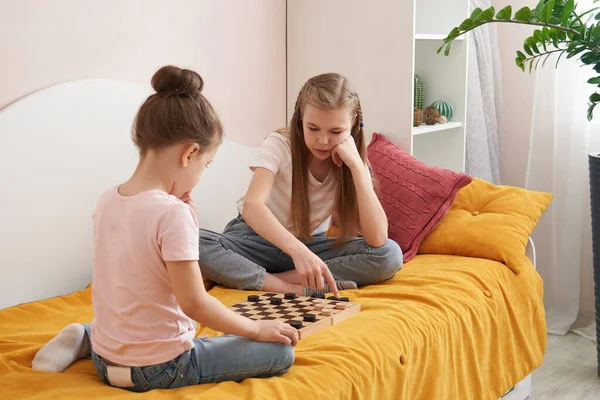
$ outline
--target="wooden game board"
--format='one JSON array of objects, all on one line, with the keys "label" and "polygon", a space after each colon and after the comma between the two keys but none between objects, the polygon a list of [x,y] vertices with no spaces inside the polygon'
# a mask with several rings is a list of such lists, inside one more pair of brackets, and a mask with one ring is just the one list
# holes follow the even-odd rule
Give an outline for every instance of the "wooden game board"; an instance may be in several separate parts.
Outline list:
[{"label": "wooden game board", "polygon": [[[235,304],[228,307],[237,313],[249,318],[256,320],[280,320],[287,323],[292,323],[292,321],[302,321],[302,327],[297,328],[300,339],[306,338],[358,313],[361,309],[360,304],[344,301],[321,299],[323,303],[323,309],[332,309],[332,315],[323,315],[321,311],[316,310],[315,298],[310,297],[298,296],[293,299],[286,299],[283,294],[269,293],[263,293],[258,296],[258,301],[247,301]],[[311,314],[315,315],[315,321],[311,322],[304,319],[305,314]],[[279,305],[271,304],[271,300],[278,297],[283,302]],[[346,309],[339,309],[335,307],[340,303],[346,304]]]}]

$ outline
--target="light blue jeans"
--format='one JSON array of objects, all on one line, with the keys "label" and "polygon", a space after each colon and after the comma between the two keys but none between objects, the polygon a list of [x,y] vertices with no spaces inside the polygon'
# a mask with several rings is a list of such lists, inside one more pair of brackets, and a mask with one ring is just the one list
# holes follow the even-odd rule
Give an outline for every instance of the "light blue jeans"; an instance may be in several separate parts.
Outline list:
[{"label": "light blue jeans", "polygon": [[[281,375],[290,369],[294,361],[294,349],[292,345],[270,342],[258,342],[242,337],[231,335],[226,335],[218,337],[205,339],[194,339],[194,348],[169,361],[159,364],[141,367],[131,367],[131,376],[134,386],[122,388],[134,392],[144,392],[154,389],[168,389],[207,383],[216,383],[224,381],[241,381],[247,378],[262,378]],[[110,385],[107,375],[107,366],[113,365],[94,352],[90,345],[90,352],[86,358],[91,358],[99,376],[104,383]],[[88,339],[92,336],[90,324],[84,324]]]},{"label": "light blue jeans", "polygon": [[[262,290],[266,273],[278,273],[295,269],[292,259],[288,255],[256,233],[239,215],[227,224],[223,234],[201,229],[199,245],[200,255],[199,264],[204,277],[226,287],[245,290]],[[313,236],[312,241],[305,243],[309,249],[323,260],[336,280],[354,281],[359,287],[384,281],[392,277],[402,267],[403,255],[398,243],[388,239],[383,246],[376,248],[368,245],[363,238],[354,238],[338,247],[332,246],[337,239],[322,234]]]}]

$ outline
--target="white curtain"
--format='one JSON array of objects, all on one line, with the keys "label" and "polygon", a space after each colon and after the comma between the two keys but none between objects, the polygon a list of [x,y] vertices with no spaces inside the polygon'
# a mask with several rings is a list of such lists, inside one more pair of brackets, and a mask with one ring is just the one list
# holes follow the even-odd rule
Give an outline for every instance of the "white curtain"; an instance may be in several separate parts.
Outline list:
[{"label": "white curtain", "polygon": [[[499,153],[499,135],[501,134],[503,113],[502,106],[501,74],[496,27],[495,24],[489,24],[473,31],[468,35],[469,47],[467,107],[468,111],[466,125],[466,173],[476,177],[481,178],[496,184],[500,184]],[[470,4],[471,10],[477,8],[486,9],[491,6],[490,0],[471,0]]]},{"label": "white curtain", "polygon": [[[600,107],[593,122],[588,122],[586,117],[587,99],[596,87],[585,82],[594,74],[590,68],[581,68],[579,61],[563,57],[557,69],[551,57],[544,68],[537,68],[529,154],[525,185],[528,189],[552,192],[555,196],[550,207],[539,223],[533,235],[537,250],[537,269],[544,279],[545,301],[549,333],[562,334],[573,331],[591,339],[595,339],[593,279],[592,264],[588,152],[600,151]],[[579,1],[580,11],[592,5],[592,0]]]}]

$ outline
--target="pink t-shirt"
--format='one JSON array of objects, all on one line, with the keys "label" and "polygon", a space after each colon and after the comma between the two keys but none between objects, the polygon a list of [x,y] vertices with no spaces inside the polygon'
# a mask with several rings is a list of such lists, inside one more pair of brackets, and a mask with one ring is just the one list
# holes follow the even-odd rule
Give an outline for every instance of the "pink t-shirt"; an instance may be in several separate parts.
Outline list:
[{"label": "pink t-shirt", "polygon": [[91,339],[93,350],[102,357],[115,363],[127,366],[145,366],[166,362],[192,348],[195,331],[192,320],[183,313],[171,287],[165,262],[195,260],[199,258],[199,231],[196,217],[191,207],[175,197],[161,190],[152,190],[128,197],[121,196],[116,187],[102,195],[93,214],[94,228],[94,258],[92,295],[94,314]]}]

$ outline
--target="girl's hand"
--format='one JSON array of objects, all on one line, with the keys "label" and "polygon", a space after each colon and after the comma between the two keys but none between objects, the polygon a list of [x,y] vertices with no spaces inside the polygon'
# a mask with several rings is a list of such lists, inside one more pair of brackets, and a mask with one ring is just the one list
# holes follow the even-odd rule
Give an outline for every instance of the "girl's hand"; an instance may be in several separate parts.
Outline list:
[{"label": "girl's hand", "polygon": [[289,324],[276,320],[255,320],[258,327],[258,334],[253,339],[262,342],[280,342],[286,344],[291,344],[295,346],[299,338],[297,330]]},{"label": "girl's hand", "polygon": [[339,293],[335,281],[326,264],[316,255],[310,250],[307,249],[298,255],[292,258],[295,268],[299,275],[303,286],[304,287],[323,289],[325,286],[325,279],[336,297],[338,297]]},{"label": "girl's hand", "polygon": [[194,213],[197,213],[197,209],[195,203],[191,197],[190,192],[186,192],[181,196],[180,200],[192,207]]},{"label": "girl's hand", "polygon": [[353,137],[350,134],[345,140],[334,148],[331,154],[332,159],[335,164],[340,168],[344,163],[350,168],[358,167],[364,163],[361,158],[357,148]]}]

